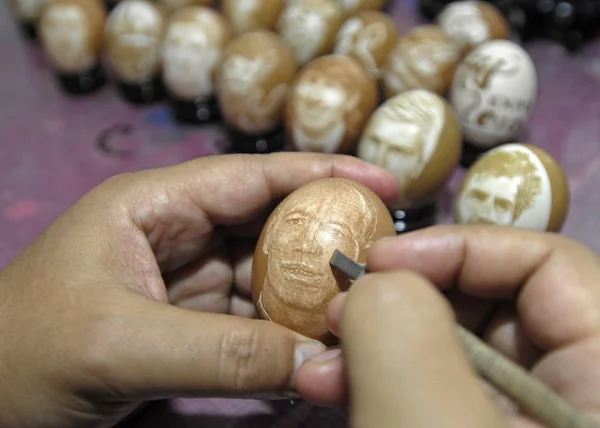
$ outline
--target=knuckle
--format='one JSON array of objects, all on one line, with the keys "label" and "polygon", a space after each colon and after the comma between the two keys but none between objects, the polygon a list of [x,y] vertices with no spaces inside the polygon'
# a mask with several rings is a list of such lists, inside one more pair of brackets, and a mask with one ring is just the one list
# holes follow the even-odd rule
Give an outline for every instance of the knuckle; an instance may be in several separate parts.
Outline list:
[{"label": "knuckle", "polygon": [[242,329],[237,331],[229,331],[223,334],[221,341],[220,352],[220,365],[219,382],[225,385],[229,385],[235,390],[244,390],[258,384],[261,376],[261,352],[263,341],[259,332],[255,329]]}]

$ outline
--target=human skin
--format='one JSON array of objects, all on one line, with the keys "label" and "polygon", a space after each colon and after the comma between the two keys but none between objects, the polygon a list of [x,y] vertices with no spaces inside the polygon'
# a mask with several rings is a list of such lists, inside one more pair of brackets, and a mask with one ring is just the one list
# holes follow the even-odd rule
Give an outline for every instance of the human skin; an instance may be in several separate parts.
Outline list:
[{"label": "human skin", "polygon": [[405,428],[420,426],[447,428],[505,427],[538,428],[543,426],[517,411],[513,403],[489,385],[483,384],[471,369],[457,335],[456,322],[478,333],[494,348],[526,368],[576,407],[600,424],[600,371],[596,368],[600,355],[600,258],[586,246],[560,235],[500,226],[453,225],[435,227],[379,241],[370,248],[366,258],[370,273],[357,281],[349,291],[335,298],[328,308],[328,326],[341,340],[341,350],[332,350],[317,356],[302,366],[298,375],[297,389],[307,399],[324,404],[350,404],[353,427]]},{"label": "human skin", "polygon": [[93,189],[58,219],[0,273],[0,425],[4,428],[46,428],[107,427],[122,419],[144,401],[174,397],[252,396],[263,393],[285,396],[294,390],[296,368],[307,358],[323,351],[325,347],[272,322],[247,318],[254,316],[250,287],[252,254],[263,224],[274,203],[309,181],[329,177],[351,178],[367,186],[384,199],[394,198],[397,190],[394,178],[380,169],[352,157],[303,153],[281,153],[270,155],[227,155],[206,157],[171,167],[115,176]]}]

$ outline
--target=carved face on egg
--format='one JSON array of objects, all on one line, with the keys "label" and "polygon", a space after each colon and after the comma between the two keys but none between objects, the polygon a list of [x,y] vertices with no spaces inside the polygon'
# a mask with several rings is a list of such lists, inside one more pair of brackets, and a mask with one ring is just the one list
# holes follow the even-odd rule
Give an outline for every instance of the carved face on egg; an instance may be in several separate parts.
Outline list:
[{"label": "carved face on egg", "polygon": [[354,149],[366,122],[376,107],[378,100],[377,85],[375,79],[366,72],[359,62],[348,56],[342,55],[327,55],[314,60],[303,69],[297,77],[287,102],[286,119],[288,134],[295,148],[300,151],[306,151],[332,153],[349,153]]},{"label": "carved face on egg", "polygon": [[212,8],[215,4],[215,0],[157,0],[160,5],[164,6],[169,12],[173,13],[183,8],[191,6],[196,6]]},{"label": "carved face on egg", "polygon": [[327,331],[325,316],[328,303],[340,292],[349,286],[349,281],[335,275],[329,261],[336,248],[358,262],[364,262],[367,248],[378,238],[396,235],[391,217],[382,201],[370,190],[358,183],[349,180],[332,178],[315,181],[300,188],[287,197],[274,211],[265,225],[256,248],[253,267],[252,282],[253,297],[259,317],[279,323],[305,336],[326,342],[332,339]]},{"label": "carved face on egg", "polygon": [[293,0],[288,2],[280,17],[277,26],[277,30],[285,42],[290,46],[299,65],[303,65],[317,57],[332,52],[335,42],[335,38],[343,21],[343,16],[341,7],[337,0]]},{"label": "carved face on egg", "polygon": [[215,70],[219,65],[224,47],[232,36],[232,32],[227,22],[221,14],[207,7],[195,6],[190,6],[177,11],[169,19],[163,44],[163,77],[165,85],[171,94],[180,99],[187,100],[193,100],[199,97],[207,97],[214,94],[214,86]]},{"label": "carved face on egg", "polygon": [[227,46],[217,77],[217,92],[222,111],[227,123],[240,131],[250,134],[257,134],[273,130],[280,125],[283,117],[282,113],[287,95],[295,75],[297,66],[291,50],[276,33],[261,30],[247,33],[237,37]]},{"label": "carved face on egg", "polygon": [[39,25],[41,43],[44,51],[54,68],[64,73],[76,73],[86,71],[97,64],[102,43],[106,14],[103,4],[96,0],[56,0],[47,4],[41,13]]},{"label": "carved face on egg", "polygon": [[348,16],[360,11],[367,10],[378,10],[382,9],[386,2],[386,0],[338,0],[342,7],[344,14]]},{"label": "carved face on egg", "polygon": [[507,144],[491,150],[474,164],[468,171],[464,179],[456,202],[455,217],[458,224],[488,224],[502,226],[512,226],[541,231],[559,232],[567,216],[570,200],[570,194],[567,179],[562,169],[550,155],[540,148],[524,144]]},{"label": "carved face on egg", "polygon": [[108,61],[119,79],[126,82],[134,82],[144,79],[152,78],[160,72],[161,60],[160,62],[161,53],[160,48],[164,31],[165,19],[162,11],[150,2],[143,0],[127,0],[118,4],[109,15],[105,30],[105,48]]},{"label": "carved face on egg", "polygon": [[380,78],[380,70],[393,46],[394,48],[397,38],[397,31],[394,23],[388,15],[378,11],[365,11],[359,13],[345,21],[337,36],[334,53],[349,55],[358,60],[373,77]]},{"label": "carved face on egg", "polygon": [[222,0],[222,9],[223,13],[231,24],[237,35],[247,32],[262,29],[267,30],[273,30],[286,4],[286,0]]},{"label": "carved face on egg", "polygon": [[459,160],[461,151],[461,136],[457,118],[448,103],[439,95],[423,90],[412,90],[389,99],[377,109],[368,122],[358,147],[358,157],[368,162],[379,166],[396,176],[400,186],[400,198],[391,207],[399,209],[419,204],[432,198],[449,179]]}]

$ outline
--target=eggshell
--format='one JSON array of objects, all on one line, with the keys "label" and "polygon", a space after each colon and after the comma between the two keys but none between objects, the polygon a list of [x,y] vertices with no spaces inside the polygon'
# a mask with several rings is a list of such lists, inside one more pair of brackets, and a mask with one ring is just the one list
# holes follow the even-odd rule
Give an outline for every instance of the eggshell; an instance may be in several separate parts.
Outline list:
[{"label": "eggshell", "polygon": [[340,4],[335,0],[290,0],[283,11],[277,24],[276,29],[283,39],[292,49],[295,58],[299,65],[303,65],[319,56],[331,53],[334,47],[337,34],[343,22],[343,14]]},{"label": "eggshell", "polygon": [[161,47],[166,18],[163,12],[151,2],[144,0],[127,0],[118,4],[109,15],[104,33],[106,58],[112,70],[120,81],[131,83],[153,78],[161,72]]},{"label": "eggshell", "polygon": [[396,176],[400,189],[400,197],[395,201],[388,203],[388,208],[401,209],[419,206],[433,199],[449,180],[460,159],[462,142],[459,124],[455,113],[447,101],[437,94],[424,90],[411,90],[390,98],[379,107],[371,117],[366,126],[358,147],[358,157],[368,162],[379,166]]},{"label": "eggshell", "polygon": [[183,100],[192,101],[200,97],[211,97],[215,91],[215,73],[221,61],[225,45],[232,39],[233,33],[226,19],[217,11],[207,7],[199,6],[188,6],[172,14],[168,22],[163,44],[163,77],[164,83],[169,93],[176,98]]},{"label": "eggshell", "polygon": [[554,158],[541,148],[526,144],[513,143],[504,145],[491,150],[473,164],[464,177],[455,205],[455,222],[463,224],[489,224],[503,226],[512,226],[540,231],[559,232],[567,218],[570,202],[570,192],[567,178],[562,168]]},{"label": "eggshell", "polygon": [[396,235],[392,219],[382,200],[366,187],[354,181],[337,178],[329,178],[314,181],[299,188],[282,201],[271,214],[263,229],[255,250],[252,273],[252,293],[258,316],[277,323],[313,339],[330,345],[335,339],[328,331],[326,323],[327,305],[337,294],[348,289],[351,280],[332,268],[329,261],[336,248],[360,263],[366,263],[366,251],[373,242],[383,237]]},{"label": "eggshell", "polygon": [[49,1],[47,0],[11,0],[10,2],[16,17],[23,21],[28,22],[35,22],[38,18],[44,5]]},{"label": "eggshell", "polygon": [[281,125],[286,98],[296,73],[297,65],[291,50],[276,33],[264,30],[259,30],[242,34],[230,42],[224,53],[222,62],[217,75],[217,94],[225,121],[239,131],[252,135],[272,131]]},{"label": "eggshell", "polygon": [[349,153],[353,151],[367,121],[377,106],[378,96],[376,80],[367,73],[358,61],[348,56],[332,54],[318,58],[305,66],[298,75],[288,98],[286,112],[286,127],[289,138],[297,150],[302,151],[333,153]]},{"label": "eggshell", "polygon": [[381,10],[384,6],[387,0],[336,0],[341,4],[343,12],[347,16],[351,15],[364,10]]},{"label": "eggshell", "polygon": [[107,17],[104,5],[98,0],[53,0],[45,5],[42,9],[38,26],[41,45],[47,58],[56,71],[66,74],[84,72],[94,67],[99,62],[105,22]]},{"label": "eggshell", "polygon": [[439,27],[432,25],[427,25],[414,28],[406,36],[401,38],[389,55],[383,69],[383,86],[386,97],[390,97],[411,89],[425,89],[444,96],[450,87],[454,73],[461,58],[460,53],[452,42]]},{"label": "eggshell", "polygon": [[214,7],[215,3],[215,0],[155,0],[160,4],[167,10],[171,13],[175,12],[186,7],[193,6],[209,7],[210,8]]},{"label": "eggshell", "polygon": [[263,29],[268,30],[274,30],[278,20],[286,4],[286,0],[222,0],[222,11],[231,24],[237,35],[250,31]]},{"label": "eggshell", "polygon": [[450,102],[457,111],[465,139],[474,146],[485,149],[517,140],[529,122],[538,98],[538,77],[534,63],[525,50],[515,43],[507,40],[494,40],[481,45],[464,59],[455,72],[449,98]]},{"label": "eggshell", "polygon": [[396,43],[398,36],[395,24],[389,16],[379,11],[368,10],[359,13],[345,21],[337,35],[334,53],[349,55],[359,61],[371,76],[379,79],[381,75],[381,68],[385,62],[390,52]]},{"label": "eggshell", "polygon": [[490,3],[485,1],[457,1],[449,4],[443,9],[437,19],[437,23],[441,28],[456,44],[463,55],[467,54],[474,48],[481,44],[490,40],[510,38],[510,28],[509,24],[497,7]]}]

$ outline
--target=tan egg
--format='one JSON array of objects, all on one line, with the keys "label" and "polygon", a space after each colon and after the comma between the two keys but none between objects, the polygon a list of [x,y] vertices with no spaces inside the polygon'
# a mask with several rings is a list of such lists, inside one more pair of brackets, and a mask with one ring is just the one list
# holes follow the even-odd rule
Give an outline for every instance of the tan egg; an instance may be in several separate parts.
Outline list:
[{"label": "tan egg", "polygon": [[286,0],[222,0],[222,11],[231,24],[234,30],[238,35],[246,32],[263,29],[268,30],[274,30],[277,22],[286,4]]},{"label": "tan egg", "polygon": [[208,7],[212,8],[215,4],[215,0],[156,0],[160,5],[164,6],[167,11],[171,13],[175,12],[183,8],[191,6],[195,6]]},{"label": "tan egg", "polygon": [[342,7],[343,11],[346,16],[349,16],[358,12],[366,10],[382,10],[386,3],[386,0],[337,0]]},{"label": "tan egg", "polygon": [[143,80],[155,78],[161,71],[161,52],[162,40],[166,22],[166,18],[162,10],[149,1],[143,0],[125,0],[117,5],[110,13],[105,27],[104,44],[106,59],[117,78],[122,82],[133,83]]},{"label": "tan egg", "polygon": [[449,38],[443,33],[439,27],[431,25],[417,27],[400,39],[398,43],[390,53],[385,64],[382,69],[382,78],[384,93],[387,98],[412,89],[423,89],[443,95],[447,92],[451,85],[453,76],[461,57],[459,52]]},{"label": "tan egg", "polygon": [[49,1],[47,0],[11,0],[11,5],[14,12],[17,18],[24,22],[35,22],[38,18],[44,5]]},{"label": "tan egg", "polygon": [[385,62],[390,52],[394,47],[397,41],[398,36],[395,24],[389,16],[379,11],[375,11],[368,10],[359,13],[345,21],[337,35],[334,53],[349,55],[361,62],[367,71],[374,77],[378,79],[381,77],[381,69]]},{"label": "tan egg", "polygon": [[359,138],[367,121],[377,106],[378,100],[378,90],[376,80],[368,74],[357,60],[345,55],[328,55],[316,59],[304,67],[297,76],[287,102],[285,123],[289,139],[298,151],[333,153],[350,153],[354,151]]},{"label": "tan egg", "polygon": [[492,149],[474,163],[465,176],[455,203],[455,222],[462,224],[488,224],[502,226],[509,226],[540,231],[560,232],[568,214],[570,203],[570,192],[567,177],[560,165],[552,156],[542,149],[528,144],[510,143]]},{"label": "tan egg", "polygon": [[162,46],[163,76],[164,84],[171,96],[181,100],[192,101],[201,97],[211,97],[215,92],[215,81],[216,71],[221,61],[224,48],[232,38],[233,34],[229,24],[223,16],[217,11],[207,7],[197,6],[190,6],[179,10],[170,16],[167,26]]},{"label": "tan egg", "polygon": [[403,209],[421,206],[432,201],[451,177],[460,159],[462,148],[462,141],[459,123],[456,115],[449,103],[439,95],[425,90],[412,90],[395,96],[384,102],[374,113],[366,126],[358,147],[357,156],[368,162],[379,166],[396,176],[401,190],[398,200],[388,204],[391,209]]},{"label": "tan egg", "polygon": [[337,34],[343,22],[343,14],[339,3],[335,0],[289,0],[281,15],[276,27],[283,40],[290,46],[299,65],[303,65],[319,56],[331,53],[334,47]]},{"label": "tan egg", "polygon": [[40,17],[38,29],[42,47],[46,56],[52,65],[58,72],[66,74],[73,74],[87,71],[97,66],[100,58],[104,27],[107,16],[103,3],[98,0],[52,0],[43,7]]},{"label": "tan egg", "polygon": [[329,178],[314,181],[299,188],[282,201],[271,214],[262,231],[254,253],[252,276],[252,293],[258,316],[277,323],[313,339],[330,345],[336,340],[328,331],[326,324],[327,305],[336,295],[350,286],[350,281],[341,274],[336,275],[329,261],[336,248],[358,262],[365,263],[367,250],[372,243],[381,238],[396,235],[391,216],[381,199],[366,187],[354,181],[337,178]]},{"label": "tan egg", "polygon": [[290,88],[297,70],[297,66],[291,50],[276,33],[264,30],[259,30],[240,35],[230,42],[224,53],[217,77],[217,95],[224,118],[228,125],[245,134],[256,135],[274,130],[281,125],[283,116],[282,111]]},{"label": "tan egg", "polygon": [[463,56],[467,54],[476,47],[487,41],[497,39],[509,39],[511,30],[509,24],[497,7],[488,2],[482,1],[469,1],[459,1],[448,4],[439,15],[437,19],[437,23],[446,34],[453,40],[460,50]]}]

